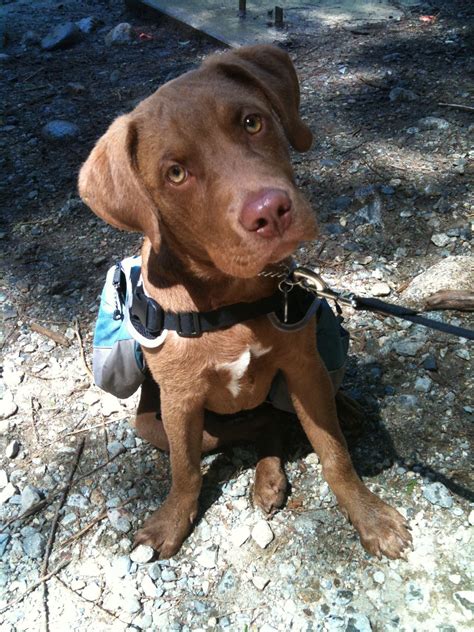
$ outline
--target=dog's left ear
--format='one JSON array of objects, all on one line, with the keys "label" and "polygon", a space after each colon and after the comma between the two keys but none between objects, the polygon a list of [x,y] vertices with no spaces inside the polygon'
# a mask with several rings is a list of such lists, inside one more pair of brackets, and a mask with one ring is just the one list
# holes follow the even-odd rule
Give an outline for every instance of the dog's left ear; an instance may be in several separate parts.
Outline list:
[{"label": "dog's left ear", "polygon": [[279,117],[288,140],[295,149],[302,152],[310,149],[312,142],[312,134],[310,129],[301,119],[299,114],[300,96],[299,84],[295,69],[289,55],[284,51],[272,45],[258,45],[246,47],[219,55],[212,56],[205,62],[204,66],[209,67],[215,66],[228,77],[241,82],[252,83],[262,91]]}]

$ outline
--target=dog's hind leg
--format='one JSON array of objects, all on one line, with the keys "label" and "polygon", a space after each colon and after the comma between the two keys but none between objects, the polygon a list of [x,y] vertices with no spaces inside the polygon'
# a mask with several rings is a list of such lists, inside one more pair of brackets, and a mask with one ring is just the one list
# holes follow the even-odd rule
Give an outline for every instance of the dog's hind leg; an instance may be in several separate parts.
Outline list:
[{"label": "dog's hind leg", "polygon": [[[260,434],[269,435],[263,428],[270,423],[270,419],[258,410],[254,414],[246,413],[241,419],[225,420],[219,415],[206,411],[205,415],[202,448],[203,453],[215,451],[227,446],[242,442],[256,442]],[[161,419],[160,404],[160,393],[159,388],[153,380],[147,379],[143,384],[135,421],[135,426],[137,433],[140,437],[161,450],[169,451],[169,442]]]}]

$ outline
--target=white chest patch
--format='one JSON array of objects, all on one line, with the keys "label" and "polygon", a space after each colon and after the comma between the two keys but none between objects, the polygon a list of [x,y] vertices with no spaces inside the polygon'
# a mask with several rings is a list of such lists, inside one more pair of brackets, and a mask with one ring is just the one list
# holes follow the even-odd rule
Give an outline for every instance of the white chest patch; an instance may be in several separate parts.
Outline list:
[{"label": "white chest patch", "polygon": [[271,351],[271,347],[267,348],[262,347],[259,343],[248,348],[242,353],[240,357],[233,361],[220,364],[215,367],[219,370],[227,370],[230,374],[230,380],[228,386],[228,388],[234,397],[237,397],[240,391],[240,381],[248,368],[253,355],[256,359],[257,358]]}]

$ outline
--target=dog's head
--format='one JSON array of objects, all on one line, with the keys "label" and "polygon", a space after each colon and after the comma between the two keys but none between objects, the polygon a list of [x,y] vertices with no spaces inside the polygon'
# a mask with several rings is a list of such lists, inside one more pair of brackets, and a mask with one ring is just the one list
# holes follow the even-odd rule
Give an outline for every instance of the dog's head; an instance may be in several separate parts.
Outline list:
[{"label": "dog's head", "polygon": [[130,113],[116,119],[95,147],[81,170],[79,181],[80,195],[96,214],[118,228],[143,232],[158,253],[162,239],[195,260],[237,277],[252,277],[267,265],[281,260],[291,254],[300,242],[314,238],[316,231],[315,219],[307,202],[295,185],[287,147],[289,141],[296,150],[305,151],[311,147],[312,133],[299,117],[299,89],[297,77],[289,56],[278,48],[270,46],[254,46],[210,57],[200,68],[171,81],[141,103]]}]

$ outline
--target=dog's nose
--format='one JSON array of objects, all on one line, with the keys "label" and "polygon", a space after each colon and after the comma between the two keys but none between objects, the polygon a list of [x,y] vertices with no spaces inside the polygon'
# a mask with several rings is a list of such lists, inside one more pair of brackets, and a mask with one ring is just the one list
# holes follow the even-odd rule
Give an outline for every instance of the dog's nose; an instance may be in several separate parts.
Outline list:
[{"label": "dog's nose", "polygon": [[247,231],[256,233],[265,238],[272,238],[278,236],[282,236],[289,227],[292,220],[292,206],[291,201],[288,195],[284,190],[278,189],[265,189],[249,196],[245,202],[240,214],[239,220],[241,224]]}]

